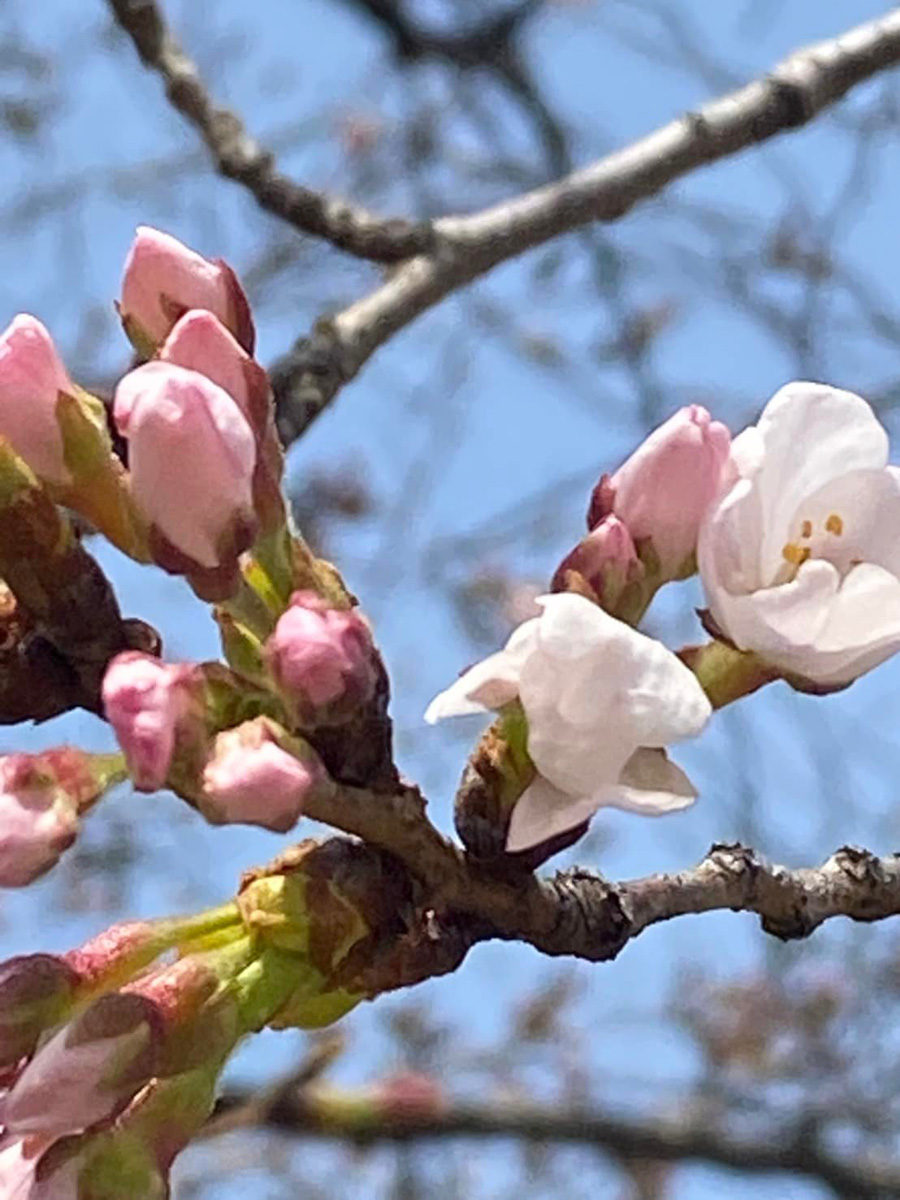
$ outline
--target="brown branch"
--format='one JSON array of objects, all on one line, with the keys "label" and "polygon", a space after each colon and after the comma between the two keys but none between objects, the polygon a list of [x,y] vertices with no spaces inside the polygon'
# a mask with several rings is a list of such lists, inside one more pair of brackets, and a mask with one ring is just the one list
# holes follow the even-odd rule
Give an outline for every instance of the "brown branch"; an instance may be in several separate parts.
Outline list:
[{"label": "brown branch", "polygon": [[790,56],[765,76],[665,126],[646,137],[554,183],[468,216],[446,217],[435,221],[436,246],[402,265],[381,286],[320,325],[272,369],[280,409],[282,435],[289,441],[300,435],[381,345],[454,291],[474,281],[498,265],[549,240],[595,221],[611,222],[622,218],[637,204],[693,171],[804,125],[859,84],[900,61],[900,9]]},{"label": "brown branch", "polygon": [[791,1128],[778,1127],[755,1135],[715,1127],[707,1114],[697,1116],[686,1103],[677,1118],[631,1117],[591,1107],[547,1105],[504,1097],[485,1103],[440,1100],[404,1111],[390,1101],[390,1091],[374,1088],[350,1092],[317,1085],[304,1087],[293,1084],[260,1092],[228,1091],[218,1101],[216,1115],[203,1134],[208,1137],[239,1128],[266,1128],[294,1137],[336,1139],[361,1145],[462,1137],[479,1139],[501,1137],[556,1144],[573,1144],[601,1148],[620,1160],[641,1159],[662,1162],[696,1160],[753,1173],[787,1172],[823,1182],[837,1193],[861,1200],[885,1200],[900,1196],[900,1166],[896,1162],[829,1151],[803,1123]]},{"label": "brown branch", "polygon": [[395,262],[426,251],[434,245],[435,237],[430,225],[398,219],[382,219],[353,204],[304,187],[277,170],[273,155],[251,137],[237,113],[214,104],[195,65],[168,29],[156,0],[107,0],[115,20],[132,41],[144,65],[161,76],[171,105],[199,132],[222,175],[239,183],[250,191],[262,209],[282,219],[301,232],[327,240],[331,244],[358,257],[384,263]]},{"label": "brown branch", "polygon": [[[843,846],[819,868],[790,869],[768,863],[753,851],[739,845],[715,845],[697,866],[681,872],[616,883],[579,867],[542,880],[521,868],[501,873],[478,864],[439,832],[425,816],[423,797],[412,788],[394,795],[360,789],[340,788],[331,798],[310,803],[307,814],[392,852],[424,886],[428,905],[437,912],[463,915],[473,922],[467,944],[454,917],[459,959],[473,942],[490,938],[527,941],[545,954],[573,956],[597,962],[611,960],[648,926],[680,916],[728,909],[758,914],[763,930],[784,940],[807,937],[825,921],[840,916],[867,922],[900,915],[900,854],[880,858],[864,850]],[[436,963],[446,964],[448,955],[437,931],[432,947]],[[428,956],[418,947],[417,979],[428,976]],[[412,978],[392,983],[384,978],[373,991],[408,984]]]}]

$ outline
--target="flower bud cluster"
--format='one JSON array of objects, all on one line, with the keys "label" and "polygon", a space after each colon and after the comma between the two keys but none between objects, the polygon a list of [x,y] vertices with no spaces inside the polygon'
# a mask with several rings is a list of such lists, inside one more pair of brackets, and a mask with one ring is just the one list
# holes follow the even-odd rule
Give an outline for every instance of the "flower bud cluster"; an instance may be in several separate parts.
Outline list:
[{"label": "flower bud cluster", "polygon": [[[221,1069],[239,1039],[266,1026],[316,1028],[340,1018],[362,998],[363,989],[353,984],[386,943],[396,938],[411,900],[409,886],[382,853],[343,838],[320,844],[302,843],[276,862],[246,876],[236,901],[193,917],[118,925],[67,955],[27,954],[0,964],[0,1072],[5,1090],[0,1101],[0,1194],[77,1200],[98,1197],[164,1197],[170,1163],[210,1114]],[[171,949],[179,954],[172,963],[156,961]]]}]

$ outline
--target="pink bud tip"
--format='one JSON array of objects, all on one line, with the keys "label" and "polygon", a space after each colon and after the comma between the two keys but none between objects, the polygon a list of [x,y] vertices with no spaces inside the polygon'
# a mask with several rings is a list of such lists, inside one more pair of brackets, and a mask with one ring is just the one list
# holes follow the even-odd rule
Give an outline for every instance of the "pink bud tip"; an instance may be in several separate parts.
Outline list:
[{"label": "pink bud tip", "polygon": [[609,483],[614,513],[625,523],[635,543],[648,539],[659,557],[662,576],[670,578],[677,576],[695,551],[700,524],[719,489],[728,459],[731,439],[726,427],[713,419],[704,407],[693,405],[681,409],[652,433],[614,475]]},{"label": "pink bud tip", "polygon": [[241,823],[258,825],[280,833],[291,829],[301,815],[306,797],[325,780],[324,770],[310,750],[308,761],[302,761],[276,743],[265,720],[256,720],[219,734],[215,740],[213,753],[204,771],[201,811],[213,823]]},{"label": "pink bud tip", "polygon": [[220,387],[196,371],[157,361],[138,368],[121,379],[114,400],[114,416],[118,429],[129,440],[129,460],[133,496],[150,525],[174,547],[203,568],[216,568],[233,553],[235,529],[246,529],[254,523],[252,484],[257,453],[255,435],[236,401]]},{"label": "pink bud tip", "polygon": [[79,825],[76,805],[54,776],[42,766],[40,755],[13,754],[0,757],[0,886],[12,887],[25,886],[51,868],[65,849],[75,840]]},{"label": "pink bud tip", "polygon": [[142,352],[159,345],[182,316],[189,310],[200,309],[210,311],[230,330],[249,353],[253,353],[255,337],[247,299],[233,271],[223,262],[206,259],[170,235],[146,226],[140,226],[127,256],[124,272],[120,310],[125,328]]},{"label": "pink bud tip", "polygon": [[105,714],[113,728],[125,756],[134,785],[140,791],[154,791],[164,786],[171,765],[177,726],[186,709],[186,689],[192,668],[182,665],[169,665],[137,651],[129,651],[116,656],[108,667],[103,681],[102,694]]},{"label": "pink bud tip", "polygon": [[298,592],[292,596],[290,605],[278,622],[266,645],[267,661],[277,685],[296,712],[299,721],[306,725],[338,723],[370,699],[376,685],[376,658],[368,624],[356,610],[338,610],[330,608],[317,596],[309,592]]},{"label": "pink bud tip", "polygon": [[0,337],[0,435],[8,440],[15,451],[41,479],[58,484],[69,483],[70,475],[64,460],[62,436],[57,419],[57,404],[60,393],[74,394],[74,388],[47,329],[32,315],[18,314]]}]

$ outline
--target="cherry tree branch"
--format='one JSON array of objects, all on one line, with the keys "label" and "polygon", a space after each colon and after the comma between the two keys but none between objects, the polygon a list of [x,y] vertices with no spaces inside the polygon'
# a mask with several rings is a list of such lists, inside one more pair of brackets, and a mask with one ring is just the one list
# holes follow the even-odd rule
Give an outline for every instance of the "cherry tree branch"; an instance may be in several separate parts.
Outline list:
[{"label": "cherry tree branch", "polygon": [[403,264],[379,287],[328,320],[321,321],[311,335],[303,338],[273,369],[273,381],[280,410],[282,435],[289,441],[299,436],[380,346],[450,294],[476,280],[500,264],[554,238],[596,221],[613,222],[623,217],[637,205],[693,171],[802,126],[846,95],[852,88],[900,62],[900,9],[789,56],[766,75],[676,120],[644,138],[550,184],[470,215],[444,217],[434,222],[434,246]]},{"label": "cherry tree branch", "polygon": [[359,206],[300,185],[278,170],[273,155],[252,137],[236,112],[216,105],[209,94],[197,68],[167,27],[156,0],[107,0],[115,20],[132,41],[144,65],[161,76],[170,104],[198,131],[212,156],[220,174],[248,188],[262,209],[280,218],[300,232],[325,239],[336,247],[361,258],[389,264],[428,250],[435,240],[430,225],[399,219],[381,219]]},{"label": "cherry tree branch", "polygon": [[[545,954],[573,956],[597,962],[614,959],[628,943],[652,925],[681,916],[725,910],[758,914],[763,930],[783,940],[806,938],[825,921],[841,916],[866,923],[900,914],[900,854],[880,857],[859,848],[844,846],[818,868],[791,869],[769,863],[754,851],[740,845],[714,845],[700,863],[686,870],[615,883],[579,867],[543,880],[513,863],[482,865],[437,831],[425,814],[425,801],[413,787],[391,795],[344,787],[327,799],[311,802],[307,814],[392,852],[424,887],[424,903],[438,924],[424,931],[412,965],[393,980],[390,972],[367,981],[373,991],[406,985],[456,967],[470,945],[489,938],[526,941]],[[440,922],[448,914],[453,946],[442,943]]]},{"label": "cherry tree branch", "polygon": [[631,1117],[597,1107],[541,1104],[505,1096],[486,1103],[449,1100],[406,1112],[391,1104],[378,1088],[347,1091],[316,1085],[304,1087],[292,1080],[262,1092],[227,1090],[217,1104],[216,1115],[202,1135],[208,1137],[241,1128],[268,1129],[293,1137],[335,1139],[362,1145],[419,1141],[424,1139],[500,1137],[547,1143],[599,1147],[623,1162],[633,1158],[662,1162],[700,1161],[753,1173],[787,1172],[822,1182],[840,1196],[852,1196],[859,1200],[886,1200],[900,1196],[900,1165],[887,1158],[881,1160],[861,1154],[845,1155],[827,1149],[805,1123],[752,1133],[718,1127],[707,1112],[692,1111],[689,1103],[682,1106],[677,1117],[665,1119],[649,1116]]}]

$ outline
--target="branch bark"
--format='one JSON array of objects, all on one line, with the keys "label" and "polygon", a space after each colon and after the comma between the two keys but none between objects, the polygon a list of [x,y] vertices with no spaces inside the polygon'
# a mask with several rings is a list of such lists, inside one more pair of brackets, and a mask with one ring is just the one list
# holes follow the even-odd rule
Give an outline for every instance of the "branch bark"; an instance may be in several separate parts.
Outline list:
[{"label": "branch bark", "polygon": [[[426,906],[440,917],[449,913],[455,941],[450,959],[456,964],[472,943],[490,938],[525,941],[547,955],[573,956],[597,962],[614,959],[630,941],[654,924],[685,915],[725,910],[758,914],[764,931],[783,940],[806,938],[825,921],[841,916],[866,923],[900,914],[900,854],[880,858],[861,848],[844,846],[818,868],[791,869],[768,863],[754,851],[740,845],[714,845],[700,863],[688,870],[615,883],[579,867],[543,880],[521,868],[503,873],[479,863],[443,835],[427,819],[424,800],[413,787],[393,795],[343,787],[327,799],[311,802],[306,814],[392,852],[423,885]],[[429,976],[428,953],[418,946],[415,978],[380,979],[372,991],[404,985]],[[430,942],[439,973],[450,968],[438,925]]]},{"label": "branch bark", "polygon": [[789,56],[764,77],[551,184],[468,216],[448,216],[434,222],[434,247],[402,264],[381,286],[320,325],[272,368],[282,436],[289,442],[300,435],[383,344],[444,298],[506,261],[549,240],[596,221],[611,222],[622,218],[636,205],[693,171],[804,125],[864,81],[900,62],[900,9]]},{"label": "branch bark", "polygon": [[321,238],[357,257],[390,264],[430,249],[434,241],[434,232],[428,224],[377,217],[363,208],[304,187],[277,170],[274,157],[251,136],[236,112],[217,106],[211,98],[197,68],[168,29],[156,0],[107,0],[115,20],[132,41],[144,66],[161,75],[170,104],[198,131],[213,158],[220,174],[246,187],[262,208],[301,232]]},{"label": "branch bark", "polygon": [[265,1128],[294,1137],[337,1139],[362,1145],[463,1137],[480,1139],[500,1137],[556,1144],[573,1144],[601,1148],[620,1160],[641,1159],[662,1162],[701,1161],[756,1174],[787,1172],[824,1183],[838,1195],[873,1200],[900,1197],[900,1167],[895,1161],[839,1154],[828,1149],[801,1123],[795,1128],[778,1128],[752,1135],[716,1127],[707,1113],[697,1114],[686,1104],[676,1118],[630,1117],[593,1107],[555,1106],[502,1097],[487,1103],[444,1101],[418,1111],[398,1112],[378,1088],[351,1092],[315,1085],[272,1088],[268,1094],[230,1090],[219,1099],[215,1116],[203,1135],[208,1137],[239,1128]]}]

